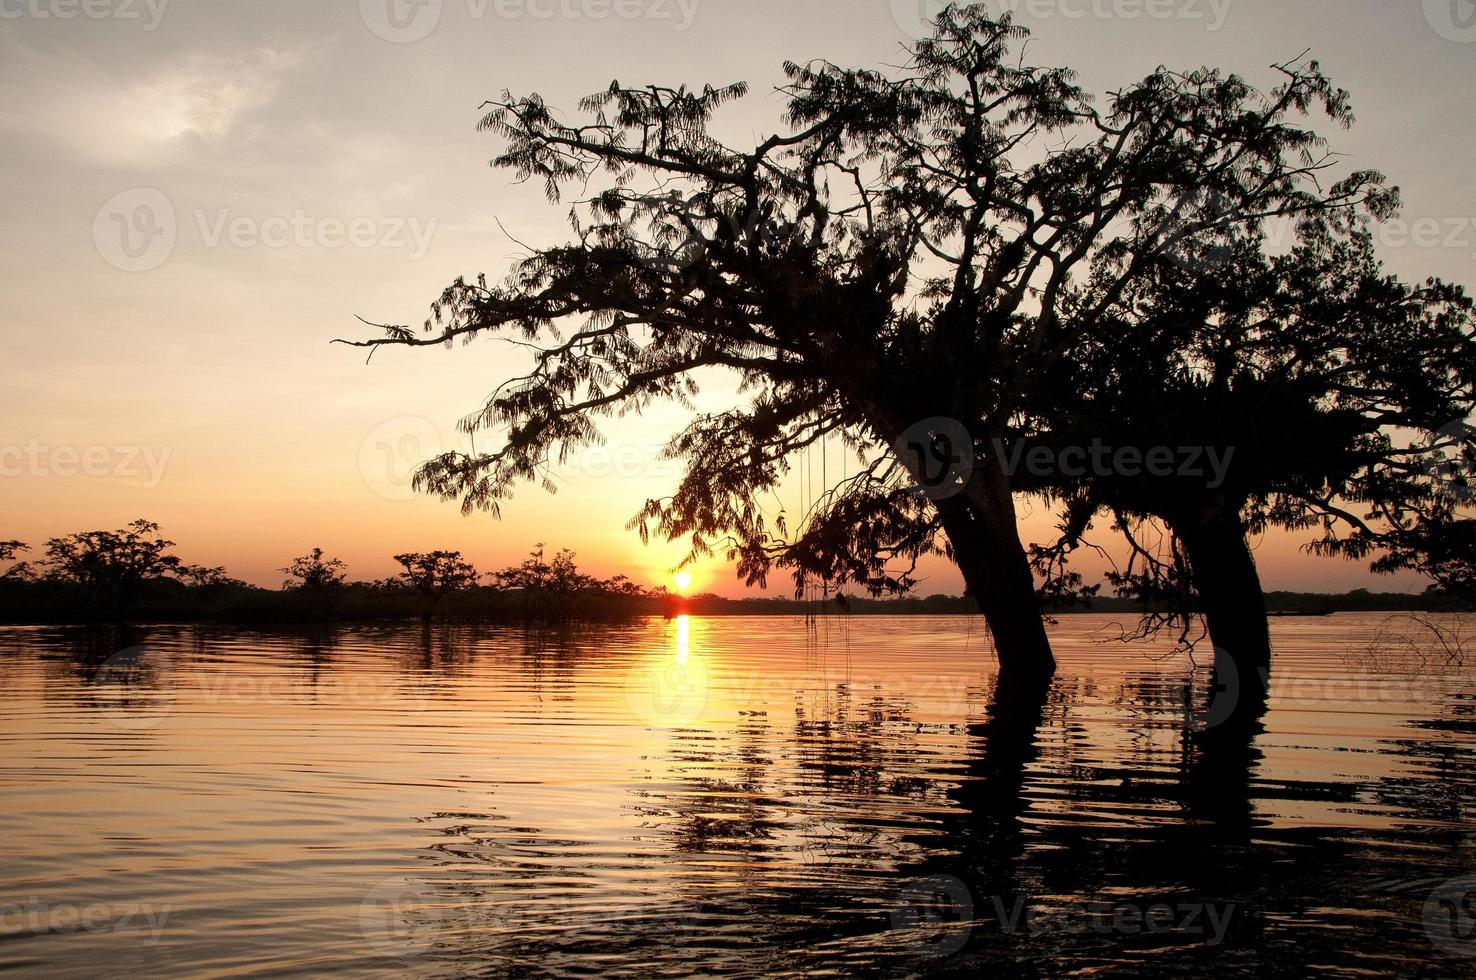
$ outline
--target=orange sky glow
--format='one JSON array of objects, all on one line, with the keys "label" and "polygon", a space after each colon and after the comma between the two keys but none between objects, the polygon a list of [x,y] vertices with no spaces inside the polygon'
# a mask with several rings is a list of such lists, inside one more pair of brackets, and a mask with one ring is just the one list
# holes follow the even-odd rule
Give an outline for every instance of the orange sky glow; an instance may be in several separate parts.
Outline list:
[{"label": "orange sky glow", "polygon": [[[465,5],[447,3],[440,27],[415,43],[392,43],[367,28],[354,4],[178,4],[155,26],[32,18],[0,22],[0,73],[9,96],[0,112],[6,150],[0,300],[6,355],[0,359],[0,536],[42,545],[51,535],[156,520],[187,562],[221,566],[256,585],[279,586],[282,566],[316,545],[346,561],[353,579],[389,576],[395,552],[455,548],[484,571],[515,563],[538,543],[575,550],[585,571],[669,586],[684,543],[643,544],[625,524],[647,498],[669,492],[680,473],[658,450],[687,417],[677,409],[610,421],[605,443],[559,468],[556,495],[530,485],[504,505],[502,521],[408,492],[412,466],[440,449],[467,445],[455,423],[524,362],[526,351],[488,340],[452,350],[382,350],[372,360],[331,340],[372,334],[358,319],[419,325],[431,300],[457,275],[501,274],[527,243],[550,244],[567,238],[566,210],[486,164],[498,143],[475,129],[480,102],[504,90],[537,91],[564,107],[610,82],[751,82],[753,94],[719,116],[718,133],[736,144],[757,141],[778,126],[780,62],[817,56],[854,64],[896,63],[914,2],[701,2],[685,25],[571,18],[476,20]],[[1381,251],[1393,273],[1474,282],[1476,187],[1468,178],[1476,144],[1470,106],[1471,44],[1454,43],[1401,5],[1351,0],[1335,18],[1317,4],[1233,4],[1217,26],[1169,20],[1023,19],[1036,33],[1031,58],[1076,67],[1086,88],[1101,93],[1164,64],[1223,64],[1266,88],[1275,82],[1265,67],[1310,47],[1336,81],[1352,91],[1360,125],[1328,134],[1354,167],[1381,169],[1404,190],[1405,224],[1381,235]],[[1358,564],[1311,558],[1299,550],[1309,535],[1266,534],[1256,548],[1267,589],[1420,591],[1415,577],[1374,577]],[[744,593],[720,558],[694,564],[691,592]],[[156,251],[118,250],[134,219],[169,226]],[[921,593],[959,593],[962,580],[944,560],[926,561]],[[1022,499],[1026,539],[1051,538],[1052,515]],[[770,503],[792,517],[807,506],[797,473]],[[732,404],[731,380],[709,378],[700,409]],[[844,474],[847,463],[838,450],[807,465]],[[793,592],[784,574],[770,582],[771,595]],[[1090,580],[1104,565],[1083,559]]]}]

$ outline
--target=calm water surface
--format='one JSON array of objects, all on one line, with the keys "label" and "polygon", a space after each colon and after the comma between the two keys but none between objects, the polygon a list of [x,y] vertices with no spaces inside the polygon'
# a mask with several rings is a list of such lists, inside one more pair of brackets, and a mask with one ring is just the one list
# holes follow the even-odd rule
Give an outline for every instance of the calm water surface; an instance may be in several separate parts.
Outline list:
[{"label": "calm water surface", "polygon": [[968,618],[696,619],[550,634],[474,627],[363,629],[291,634],[165,626],[109,635],[64,629],[0,628],[5,683],[0,716],[0,969],[38,975],[299,973],[679,976],[1150,973],[1472,975],[1476,958],[1476,840],[1471,833],[1476,791],[1476,667],[1454,665],[1411,625],[1374,614],[1276,621],[1271,707],[1255,737],[1207,750],[1188,730],[1204,724],[1210,672],[1158,645],[1112,643],[1114,616],[1069,616],[1052,630],[1062,669],[1043,709],[1001,726],[985,724],[994,689],[988,637]]}]

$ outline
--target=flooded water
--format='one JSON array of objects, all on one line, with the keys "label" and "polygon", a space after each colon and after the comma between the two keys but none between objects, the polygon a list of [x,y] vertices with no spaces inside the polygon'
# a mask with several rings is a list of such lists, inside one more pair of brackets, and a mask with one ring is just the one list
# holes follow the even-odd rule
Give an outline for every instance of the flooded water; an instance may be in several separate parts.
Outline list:
[{"label": "flooded water", "polygon": [[680,976],[1151,973],[1468,975],[1476,968],[1476,699],[1476,659],[1461,667],[1423,626],[1374,614],[1277,620],[1270,708],[1255,731],[1215,743],[1194,734],[1213,722],[1208,672],[1162,646],[1108,642],[1118,617],[1071,616],[1052,629],[1062,669],[1044,704],[989,709],[995,688],[989,642],[976,619],[696,619],[550,634],[474,627],[357,629],[301,635],[160,626],[111,635],[59,629],[0,629],[6,668],[0,726],[0,968],[41,975],[301,973]]}]

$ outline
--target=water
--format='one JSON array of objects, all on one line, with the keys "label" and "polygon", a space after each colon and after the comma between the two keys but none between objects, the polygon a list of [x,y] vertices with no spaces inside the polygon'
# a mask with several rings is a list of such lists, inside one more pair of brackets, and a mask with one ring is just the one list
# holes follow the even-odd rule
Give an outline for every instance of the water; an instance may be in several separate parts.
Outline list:
[{"label": "water", "polygon": [[684,976],[1149,973],[1466,975],[1476,969],[1476,862],[1475,668],[1459,666],[1415,624],[1372,614],[1276,621],[1277,665],[1261,733],[1204,750],[1185,727],[1205,724],[1209,673],[1161,645],[1108,643],[1116,617],[1070,616],[1052,630],[1062,669],[1043,710],[986,726],[993,685],[987,636],[968,618],[702,619],[545,634],[493,628],[363,628],[303,635],[163,626],[107,636],[66,629],[0,628],[6,670],[0,722],[0,968],[45,975],[298,973]]}]

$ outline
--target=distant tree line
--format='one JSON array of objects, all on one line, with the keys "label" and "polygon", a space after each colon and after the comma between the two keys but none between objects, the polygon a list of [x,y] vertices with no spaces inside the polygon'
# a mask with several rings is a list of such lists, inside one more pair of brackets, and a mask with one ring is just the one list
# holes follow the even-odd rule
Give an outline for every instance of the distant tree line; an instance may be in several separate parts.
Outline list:
[{"label": "distant tree line", "polygon": [[665,590],[646,590],[622,576],[604,579],[579,571],[573,551],[563,550],[549,557],[541,543],[522,563],[484,575],[455,550],[396,554],[399,574],[375,581],[349,581],[347,564],[316,547],[281,569],[286,577],[281,590],[263,589],[229,576],[223,568],[192,565],[171,552],[176,543],[163,537],[157,523],[140,519],[118,530],[84,531],[48,540],[36,561],[22,560],[33,549],[21,540],[0,540],[0,621],[15,623],[166,620],[272,621],[387,620],[443,618],[548,622],[617,619],[661,611]]},{"label": "distant tree line", "polygon": [[[162,537],[158,524],[140,519],[119,530],[81,532],[49,540],[35,563],[20,558],[32,549],[19,540],[0,541],[0,622],[29,624],[116,621],[160,621],[285,622],[454,619],[544,623],[615,620],[680,612],[702,615],[965,615],[979,612],[971,596],[936,595],[880,599],[839,593],[821,601],[774,597],[731,598],[710,594],[679,598],[661,588],[647,589],[620,575],[604,579],[579,571],[574,552],[566,549],[550,555],[541,543],[520,564],[482,574],[456,550],[396,554],[399,574],[373,581],[349,581],[347,564],[316,547],[281,569],[285,577],[281,590],[260,588],[229,576],[223,568],[191,565],[172,553],[175,543]],[[1364,588],[1340,595],[1286,592],[1267,593],[1266,606],[1273,613],[1319,614],[1343,611],[1440,611],[1472,609],[1469,599],[1433,586],[1423,593],[1374,593]],[[1140,599],[1094,596],[1085,601],[1063,601],[1049,608],[1050,612],[1142,612]]]}]

